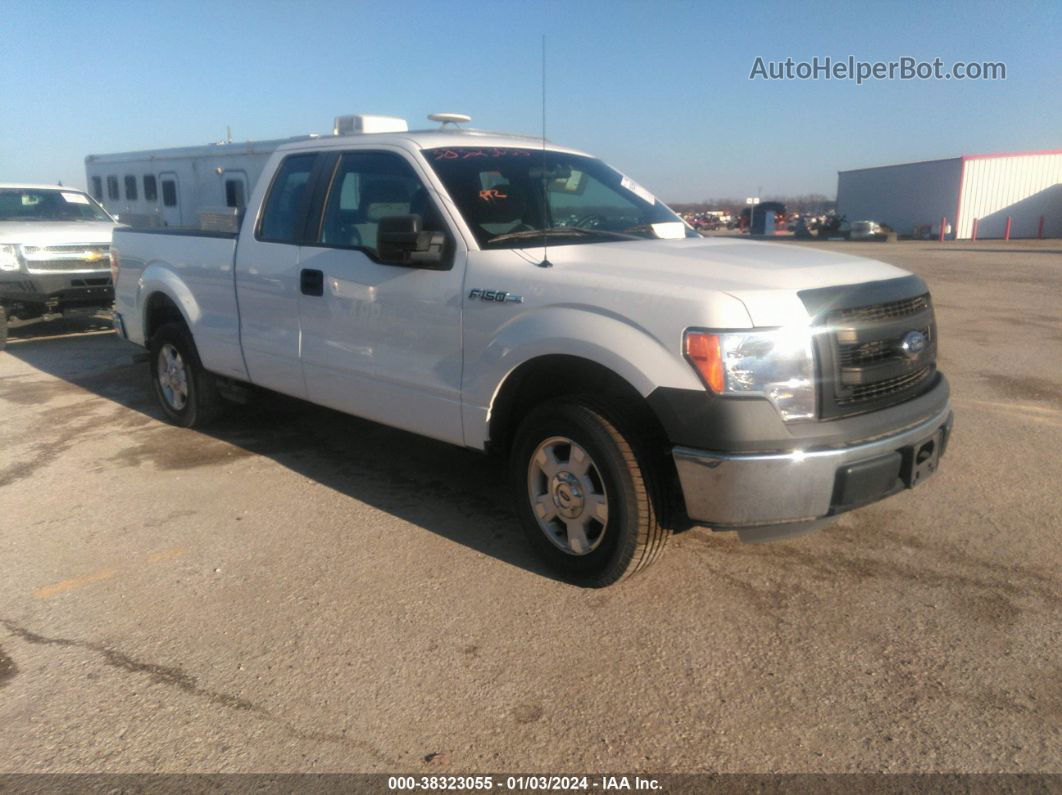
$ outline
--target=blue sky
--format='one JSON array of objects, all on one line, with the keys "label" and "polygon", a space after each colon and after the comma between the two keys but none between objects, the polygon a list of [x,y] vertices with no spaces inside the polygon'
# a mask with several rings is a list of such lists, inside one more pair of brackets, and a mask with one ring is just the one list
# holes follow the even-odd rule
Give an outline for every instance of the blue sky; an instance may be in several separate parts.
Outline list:
[{"label": "blue sky", "polygon": [[[837,169],[957,155],[1062,148],[1062,2],[897,2],[551,2],[323,2],[62,2],[6,0],[0,19],[0,40],[5,42],[0,78],[0,181],[55,181],[84,186],[84,155],[211,142],[223,138],[228,124],[238,141],[329,131],[334,115],[356,112],[399,114],[421,128],[429,111],[469,112],[476,127],[538,134],[541,123],[540,36],[547,34],[547,133],[553,141],[594,152],[672,202],[752,194],[835,193]],[[817,55],[873,61],[902,58],[1006,62],[1007,81],[925,82],[749,81],[753,60],[808,60]]]}]

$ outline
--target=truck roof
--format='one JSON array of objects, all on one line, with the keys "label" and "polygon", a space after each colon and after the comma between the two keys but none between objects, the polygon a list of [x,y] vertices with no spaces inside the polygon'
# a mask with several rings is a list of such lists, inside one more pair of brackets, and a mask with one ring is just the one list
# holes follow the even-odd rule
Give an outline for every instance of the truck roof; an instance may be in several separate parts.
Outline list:
[{"label": "truck roof", "polygon": [[389,143],[404,146],[411,144],[416,148],[423,149],[452,146],[456,147],[481,146],[504,148],[529,148],[540,149],[544,146],[549,150],[581,155],[587,154],[574,149],[555,145],[540,137],[472,129],[447,127],[443,129],[416,130],[404,132],[376,133],[355,133],[350,135],[324,136],[288,143],[277,148],[283,151],[295,151],[305,149],[315,150],[325,146],[340,146],[370,140],[374,143]]}]

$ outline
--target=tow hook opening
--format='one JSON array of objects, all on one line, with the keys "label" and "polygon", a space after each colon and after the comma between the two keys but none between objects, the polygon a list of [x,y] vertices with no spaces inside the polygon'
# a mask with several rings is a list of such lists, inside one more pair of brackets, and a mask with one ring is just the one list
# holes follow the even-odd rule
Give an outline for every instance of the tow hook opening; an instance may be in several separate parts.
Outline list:
[{"label": "tow hook opening", "polygon": [[931,459],[933,455],[935,444],[935,440],[930,440],[922,445],[917,451],[915,460],[917,465],[920,465]]}]

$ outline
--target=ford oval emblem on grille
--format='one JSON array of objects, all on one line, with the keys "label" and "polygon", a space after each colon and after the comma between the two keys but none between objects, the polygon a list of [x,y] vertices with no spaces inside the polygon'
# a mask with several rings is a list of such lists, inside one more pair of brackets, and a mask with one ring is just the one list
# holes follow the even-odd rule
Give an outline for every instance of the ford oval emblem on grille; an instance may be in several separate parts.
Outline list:
[{"label": "ford oval emblem on grille", "polygon": [[900,347],[905,356],[910,359],[914,359],[918,357],[926,347],[927,341],[926,335],[920,331],[913,330],[906,333],[902,338]]}]

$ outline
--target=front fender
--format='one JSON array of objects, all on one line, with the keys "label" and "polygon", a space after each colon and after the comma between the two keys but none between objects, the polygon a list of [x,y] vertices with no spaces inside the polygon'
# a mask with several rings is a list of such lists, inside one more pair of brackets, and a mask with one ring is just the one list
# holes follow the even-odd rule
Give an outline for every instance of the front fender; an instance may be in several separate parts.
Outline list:
[{"label": "front fender", "polygon": [[503,326],[484,348],[479,358],[467,362],[464,395],[466,445],[481,449],[487,441],[490,408],[508,377],[524,363],[547,355],[566,355],[590,360],[610,370],[633,386],[641,395],[648,396],[658,385],[689,389],[703,389],[702,383],[680,354],[681,339],[661,341],[644,328],[634,325],[627,319],[597,309],[575,306],[551,306],[522,314]]}]

